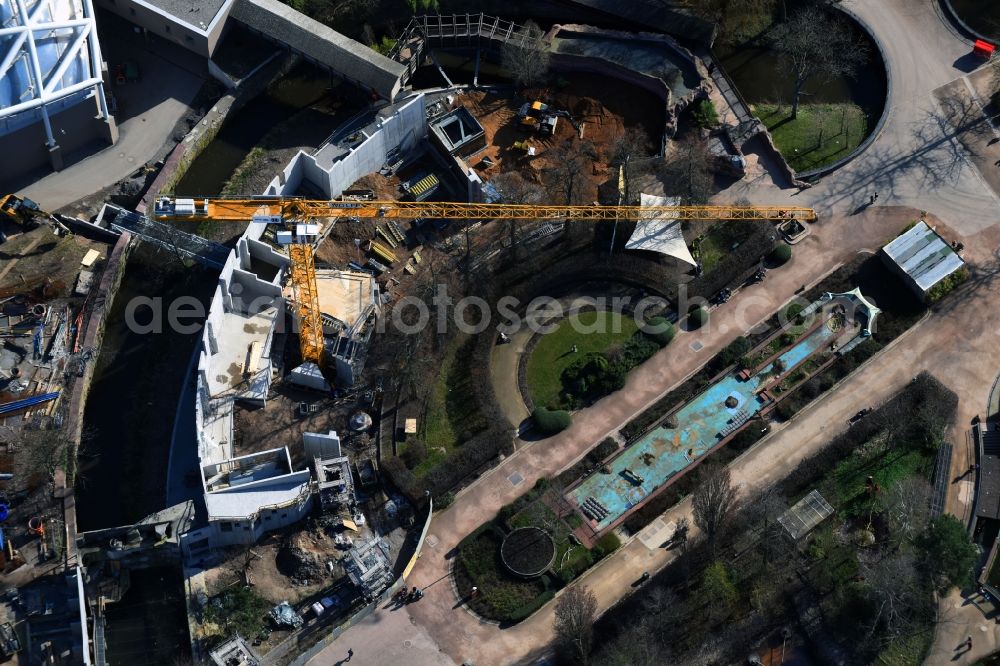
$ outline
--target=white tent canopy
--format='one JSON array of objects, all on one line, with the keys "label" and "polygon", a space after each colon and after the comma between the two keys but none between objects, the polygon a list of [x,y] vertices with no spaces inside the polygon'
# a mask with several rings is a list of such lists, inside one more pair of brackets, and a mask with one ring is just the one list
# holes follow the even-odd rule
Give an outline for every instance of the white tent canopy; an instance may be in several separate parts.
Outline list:
[{"label": "white tent canopy", "polygon": [[[653,217],[638,221],[634,232],[626,244],[626,249],[651,251],[673,257],[692,266],[697,265],[687,246],[682,233],[681,223],[675,219],[665,219],[661,217]],[[660,197],[641,193],[640,206],[678,206],[681,200],[677,197]]]}]

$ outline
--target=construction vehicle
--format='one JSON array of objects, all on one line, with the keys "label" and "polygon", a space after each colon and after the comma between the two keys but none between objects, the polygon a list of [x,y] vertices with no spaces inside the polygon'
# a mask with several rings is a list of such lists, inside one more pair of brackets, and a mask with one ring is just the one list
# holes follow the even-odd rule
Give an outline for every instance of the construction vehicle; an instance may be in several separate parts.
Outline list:
[{"label": "construction vehicle", "polygon": [[521,130],[532,131],[537,130],[543,117],[548,109],[548,105],[540,101],[536,101],[523,104],[518,113],[519,122],[518,125]]},{"label": "construction vehicle", "polygon": [[[37,217],[48,217],[48,214],[41,210],[40,206],[31,199],[20,197],[14,194],[9,194],[0,199],[0,215],[5,219],[16,225],[21,226],[26,232],[38,226]],[[0,230],[0,244],[7,239]]]},{"label": "construction vehicle", "polygon": [[[597,221],[653,220],[658,219],[693,220],[747,220],[754,219],[815,221],[816,215],[811,208],[782,206],[743,206],[735,204],[694,206],[634,206],[498,204],[421,201],[395,201],[321,200],[276,196],[262,196],[249,198],[181,198],[161,197],[156,200],[153,216],[156,221],[248,221],[289,226],[322,218],[468,220],[473,219]],[[303,360],[323,365],[323,339],[321,315],[318,305],[314,255],[311,238],[299,236],[288,247],[291,266],[291,276],[300,322],[300,349]]]},{"label": "construction vehicle", "polygon": [[549,105],[537,100],[535,102],[523,104],[518,113],[519,122],[518,127],[523,130],[530,131],[537,131],[544,136],[551,136],[555,134],[559,118],[565,118],[571,123],[576,131],[580,132],[580,126],[569,112],[565,110],[554,109]]},{"label": "construction vehicle", "polygon": [[529,143],[528,141],[524,140],[518,140],[513,143],[513,149],[523,152],[529,156],[533,156],[536,155],[536,148]]}]

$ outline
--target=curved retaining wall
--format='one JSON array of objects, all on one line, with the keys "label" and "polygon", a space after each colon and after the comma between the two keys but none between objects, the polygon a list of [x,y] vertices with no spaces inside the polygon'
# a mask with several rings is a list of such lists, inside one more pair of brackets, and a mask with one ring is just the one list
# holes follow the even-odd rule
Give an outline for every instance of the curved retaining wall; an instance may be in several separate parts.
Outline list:
[{"label": "curved retaining wall", "polygon": [[953,6],[950,0],[939,0],[945,11],[947,18],[951,20],[959,30],[974,38],[993,43],[994,39],[980,33],[967,24],[960,16],[958,12]]},{"label": "curved retaining wall", "polygon": [[130,234],[123,232],[109,254],[107,264],[98,286],[91,293],[96,295],[87,318],[85,331],[78,332],[82,337],[81,349],[85,357],[82,376],[77,378],[70,391],[68,412],[65,427],[66,445],[72,448],[73,456],[67,456],[74,466],[70,469],[56,469],[54,494],[63,499],[63,509],[67,535],[66,560],[75,557],[77,532],[74,485],[75,481],[76,452],[79,446],[82,430],[84,412],[106,325],[106,320],[121,282],[132,247]]},{"label": "curved retaining wall", "polygon": [[886,82],[886,89],[885,102],[881,116],[874,129],[865,140],[853,151],[848,155],[829,165],[805,172],[795,174],[796,178],[802,180],[821,177],[838,169],[850,162],[869,148],[877,139],[883,130],[890,113],[890,105],[893,95],[893,82],[891,69],[885,57],[886,50],[879,36],[852,10],[839,4],[836,9],[844,13],[859,26],[863,29],[875,45],[885,70]]}]

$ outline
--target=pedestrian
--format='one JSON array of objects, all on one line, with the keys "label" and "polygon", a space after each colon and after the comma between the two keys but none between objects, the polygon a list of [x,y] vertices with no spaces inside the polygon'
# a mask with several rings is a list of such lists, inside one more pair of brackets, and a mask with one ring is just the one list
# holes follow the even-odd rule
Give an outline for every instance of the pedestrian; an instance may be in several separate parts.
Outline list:
[{"label": "pedestrian", "polygon": [[578,348],[576,344],[575,344],[572,346],[571,353],[575,354],[578,353]]},{"label": "pedestrian", "polygon": [[478,595],[478,588],[477,586],[473,586],[471,590],[471,594],[470,596],[475,599]]},{"label": "pedestrian", "polygon": [[966,640],[966,649],[967,651],[971,651],[972,647],[972,637],[973,636],[969,635]]},{"label": "pedestrian", "polygon": [[710,75],[714,73],[716,67],[714,62],[713,62],[709,64],[708,71]]},{"label": "pedestrian", "polygon": [[869,205],[873,205],[875,203],[876,197],[875,195],[870,195]]},{"label": "pedestrian", "polygon": [[348,662],[353,658],[353,653],[354,655],[353,649],[349,649],[347,654],[347,658],[343,661]]},{"label": "pedestrian", "polygon": [[877,202],[877,201],[879,197],[878,192],[876,191],[873,196],[873,202]]}]

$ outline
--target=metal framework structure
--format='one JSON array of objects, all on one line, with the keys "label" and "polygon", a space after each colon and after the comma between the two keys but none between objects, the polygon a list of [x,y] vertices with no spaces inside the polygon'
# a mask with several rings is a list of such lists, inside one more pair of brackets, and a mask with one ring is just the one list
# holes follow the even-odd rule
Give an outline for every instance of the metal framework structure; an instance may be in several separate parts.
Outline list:
[{"label": "metal framework structure", "polygon": [[817,215],[811,208],[783,206],[744,206],[736,205],[666,206],[532,205],[439,202],[373,201],[335,201],[280,197],[228,198],[193,198],[193,206],[181,210],[170,198],[157,201],[155,217],[165,220],[250,220],[272,222],[284,220],[344,217],[406,219],[424,218],[437,219],[466,219],[604,221],[675,219],[680,220],[709,220],[796,219],[802,221],[814,221]]},{"label": "metal framework structure", "polygon": [[[226,198],[220,197],[176,199],[161,197],[155,202],[154,219],[161,221],[189,221],[209,219],[220,221],[248,221],[271,223],[282,223],[320,218],[391,218],[555,220],[580,221],[664,219],[697,220],[732,219],[739,220],[762,219],[793,219],[812,221],[816,219],[816,213],[810,208],[762,206],[753,207],[732,205],[710,206],[610,206],[580,205],[576,206],[382,201],[338,201],[283,197]],[[306,242],[288,245],[291,264],[291,275],[300,323],[300,351],[303,359],[323,365],[323,335],[316,281],[313,247]]]},{"label": "metal framework structure", "polygon": [[[47,105],[84,90],[95,89],[101,113],[106,120],[109,115],[102,79],[102,58],[98,41],[92,0],[67,0],[55,3],[43,0],[1,0],[0,17],[8,17],[0,29],[0,81],[12,75],[11,68],[28,78],[24,91],[18,91],[22,100],[0,108],[0,119],[37,108],[44,123],[47,143],[50,147],[56,144],[51,125]],[[65,81],[73,63],[84,63],[84,72],[79,81]],[[63,11],[71,18],[55,19],[52,14],[56,10]]]},{"label": "metal framework structure", "polygon": [[299,318],[300,353],[304,361],[311,361],[322,367],[324,358],[323,331],[318,296],[313,248],[310,244],[298,243],[289,246],[289,256],[291,264],[291,276]]}]

